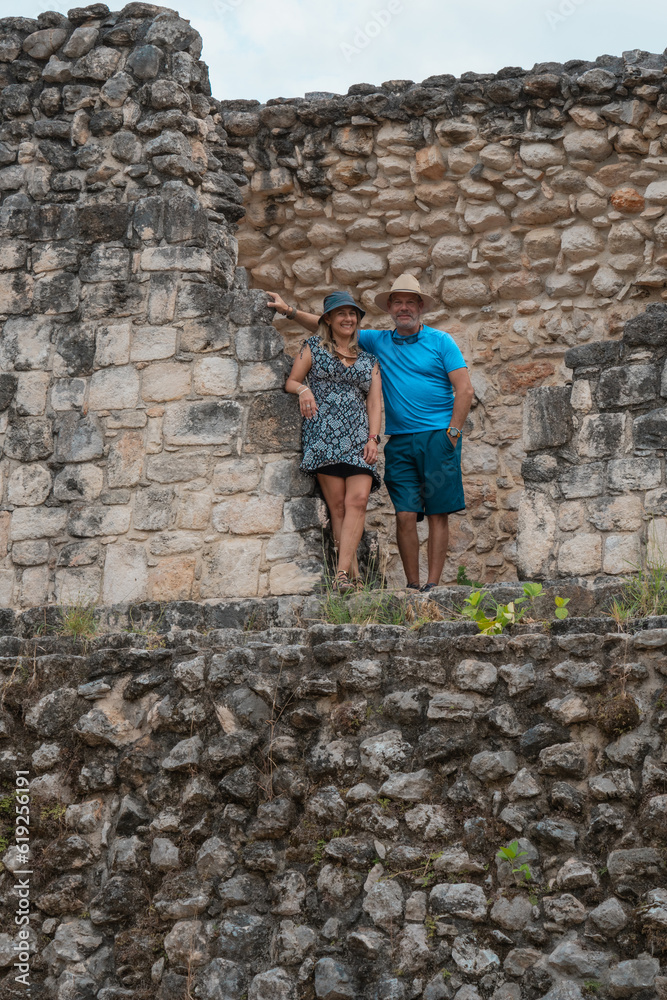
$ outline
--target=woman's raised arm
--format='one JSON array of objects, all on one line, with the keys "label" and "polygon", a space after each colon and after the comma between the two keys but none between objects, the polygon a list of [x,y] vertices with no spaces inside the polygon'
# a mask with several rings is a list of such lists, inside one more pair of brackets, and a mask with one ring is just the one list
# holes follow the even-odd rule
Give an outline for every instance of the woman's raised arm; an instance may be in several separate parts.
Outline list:
[{"label": "woman's raised arm", "polygon": [[267,292],[266,294],[270,296],[268,307],[276,310],[279,314],[284,315],[293,320],[310,332],[316,332],[318,327],[319,318],[317,315],[298,310],[293,306],[288,306],[279,294],[275,292]]}]

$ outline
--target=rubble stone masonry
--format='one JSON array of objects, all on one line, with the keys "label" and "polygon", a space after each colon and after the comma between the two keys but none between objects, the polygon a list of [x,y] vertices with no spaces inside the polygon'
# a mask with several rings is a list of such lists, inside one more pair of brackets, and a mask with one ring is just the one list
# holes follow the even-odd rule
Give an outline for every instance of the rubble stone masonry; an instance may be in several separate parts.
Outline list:
[{"label": "rubble stone masonry", "polygon": [[[0,605],[22,607],[87,599],[105,604],[308,593],[321,581],[323,507],[299,469],[300,423],[296,402],[281,391],[290,356],[304,333],[274,318],[260,289],[279,289],[301,306],[318,309],[327,289],[344,286],[361,298],[371,323],[381,323],[372,296],[402,270],[413,271],[441,304],[427,319],[453,333],[469,362],[477,399],[468,422],[463,457],[468,513],[452,518],[448,582],[462,561],[473,578],[508,580],[517,578],[517,522],[522,486],[524,400],[531,387],[562,389],[573,377],[565,353],[578,345],[618,342],[624,323],[667,294],[667,82],[664,57],[636,51],[587,63],[551,64],[490,74],[353,86],[348,96],[312,94],[301,100],[221,101],[212,98],[198,34],[172,10],[135,2],[114,14],[104,5],[0,20]],[[372,497],[367,540],[378,539],[391,585],[403,583],[385,490]],[[624,554],[646,541],[646,514],[664,516],[663,505],[636,513]],[[622,560],[579,560],[582,574],[621,572]],[[581,514],[589,548],[598,549],[600,527],[588,506]],[[614,461],[631,461],[634,446],[629,436],[614,450]],[[655,431],[652,456],[664,487],[663,449]],[[561,573],[569,558],[556,554],[548,573]],[[666,390],[664,376],[651,397],[658,410]],[[612,404],[614,420],[622,423],[624,403]],[[662,319],[652,348],[665,344]]]},{"label": "rubble stone masonry", "polygon": [[[512,67],[490,74],[440,75],[418,83],[400,80],[352,86],[347,95],[311,94],[304,99],[222,102],[229,144],[244,156],[246,216],[239,229],[239,256],[257,287],[278,290],[303,308],[317,310],[330,287],[349,288],[368,312],[363,324],[374,326],[389,322],[374,306],[374,296],[404,270],[414,273],[439,304],[426,321],[451,332],[468,360],[477,397],[467,425],[462,459],[469,514],[452,518],[452,555],[445,568],[445,580],[454,580],[458,563],[466,563],[470,574],[486,579],[515,578],[517,515],[521,494],[522,430],[526,392],[534,387],[564,386],[573,378],[565,352],[578,345],[618,339],[626,320],[667,295],[667,89],[665,56],[633,51],[588,62],[547,63],[527,71]],[[368,525],[386,539],[391,510],[385,490],[372,498]],[[600,526],[582,513],[582,530],[598,551]],[[292,323],[278,322],[292,352],[303,335]],[[397,553],[389,540],[389,579],[402,580]],[[602,559],[576,559],[577,572],[593,573],[601,569]],[[605,573],[618,573],[627,568],[619,554],[605,559]],[[618,458],[630,462],[634,453],[630,438],[617,443]],[[644,348],[648,355],[667,337],[662,317],[656,341]],[[657,409],[667,390],[664,380],[652,395]],[[549,572],[564,572],[566,554]],[[667,439],[652,444],[661,456]]]}]

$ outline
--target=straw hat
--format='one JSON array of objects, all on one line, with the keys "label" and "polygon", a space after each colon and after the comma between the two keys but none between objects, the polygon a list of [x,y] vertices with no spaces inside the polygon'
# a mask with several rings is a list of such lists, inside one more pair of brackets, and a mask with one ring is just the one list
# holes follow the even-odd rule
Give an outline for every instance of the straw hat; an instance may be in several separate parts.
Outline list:
[{"label": "straw hat", "polygon": [[378,294],[375,298],[375,304],[385,312],[388,312],[388,300],[391,294],[399,292],[412,293],[421,297],[424,303],[424,309],[427,311],[435,305],[435,299],[421,290],[419,282],[416,277],[409,273],[405,273],[398,276],[394,282],[389,292],[385,292]]}]

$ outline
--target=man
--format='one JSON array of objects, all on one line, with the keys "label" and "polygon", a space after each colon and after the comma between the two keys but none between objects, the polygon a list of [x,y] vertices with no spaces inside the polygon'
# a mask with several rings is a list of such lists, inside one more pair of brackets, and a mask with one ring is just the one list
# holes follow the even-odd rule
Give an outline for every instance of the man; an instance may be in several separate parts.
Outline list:
[{"label": "man", "polygon": [[[359,336],[359,345],[380,360],[385,408],[385,431],[390,436],[385,446],[385,480],[396,514],[397,542],[409,589],[428,592],[439,584],[446,557],[449,537],[448,515],[465,508],[461,471],[461,445],[462,431],[474,394],[465,361],[457,345],[448,333],[425,326],[422,321],[422,313],[434,305],[434,299],[422,291],[416,277],[403,273],[394,282],[389,292],[378,294],[375,299],[377,305],[388,312],[395,325],[394,329],[361,330]],[[312,331],[317,330],[318,316],[288,307],[277,293],[269,293],[274,300],[268,304]],[[418,522],[428,517],[428,580],[420,588]]]}]

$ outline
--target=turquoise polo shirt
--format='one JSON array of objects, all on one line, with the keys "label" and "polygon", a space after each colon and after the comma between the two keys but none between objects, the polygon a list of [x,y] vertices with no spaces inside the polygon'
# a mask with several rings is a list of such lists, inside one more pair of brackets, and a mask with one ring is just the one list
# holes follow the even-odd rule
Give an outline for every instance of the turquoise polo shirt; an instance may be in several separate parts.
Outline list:
[{"label": "turquoise polo shirt", "polygon": [[450,427],[455,393],[448,372],[467,367],[461,351],[450,334],[424,325],[416,335],[402,337],[391,330],[362,330],[359,334],[359,344],[362,349],[376,356],[380,362],[385,409],[385,431],[388,435],[424,432]]}]

